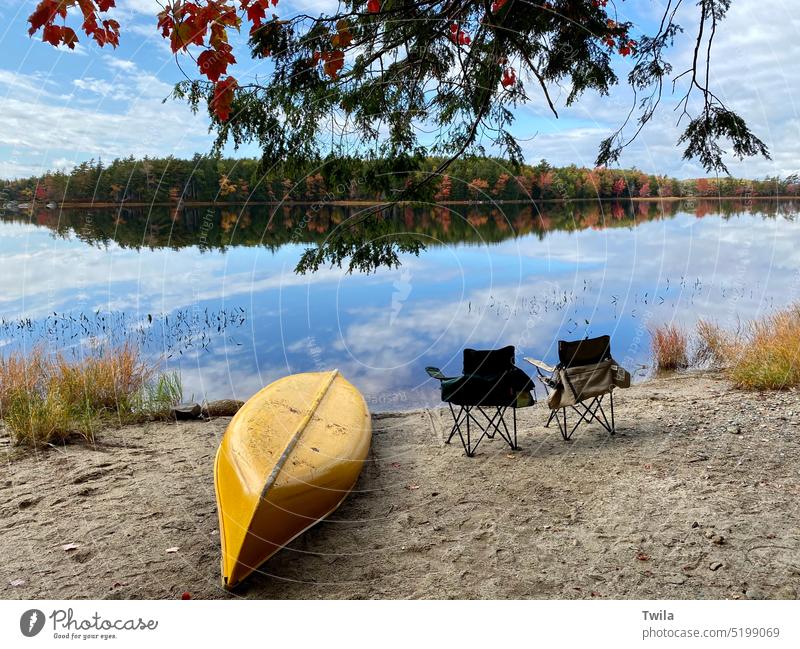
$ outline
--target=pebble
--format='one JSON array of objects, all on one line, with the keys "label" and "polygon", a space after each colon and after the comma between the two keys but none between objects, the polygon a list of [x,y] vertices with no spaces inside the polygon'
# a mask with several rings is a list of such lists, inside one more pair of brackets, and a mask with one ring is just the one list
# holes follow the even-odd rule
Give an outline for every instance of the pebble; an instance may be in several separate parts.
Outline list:
[{"label": "pebble", "polygon": [[798,594],[795,588],[789,584],[786,584],[778,589],[774,594],[773,599],[788,600],[794,600],[798,599]]},{"label": "pebble", "polygon": [[710,571],[715,571],[722,567],[724,565],[720,562],[712,562],[709,566]]},{"label": "pebble", "polygon": [[755,600],[762,600],[767,599],[763,591],[757,588],[753,587],[747,589],[745,593],[746,599]]}]

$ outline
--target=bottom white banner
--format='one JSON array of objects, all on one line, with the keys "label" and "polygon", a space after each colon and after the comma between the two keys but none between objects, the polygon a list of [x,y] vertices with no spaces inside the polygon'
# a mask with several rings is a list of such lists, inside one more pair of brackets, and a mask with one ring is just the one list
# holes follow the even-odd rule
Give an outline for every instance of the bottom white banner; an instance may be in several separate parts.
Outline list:
[{"label": "bottom white banner", "polygon": [[1,601],[0,606],[0,645],[5,647],[82,646],[99,643],[117,647],[178,647],[193,642],[205,647],[213,643],[250,642],[260,647],[377,647],[402,644],[482,647],[513,644],[533,647],[548,643],[589,643],[592,647],[665,646],[775,647],[800,646],[800,605],[795,601],[580,601],[576,602],[548,601],[181,601]]}]

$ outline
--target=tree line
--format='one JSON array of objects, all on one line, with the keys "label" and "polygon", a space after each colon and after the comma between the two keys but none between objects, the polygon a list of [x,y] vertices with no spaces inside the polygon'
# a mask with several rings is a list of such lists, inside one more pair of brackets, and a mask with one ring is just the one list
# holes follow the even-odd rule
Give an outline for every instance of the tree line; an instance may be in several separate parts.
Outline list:
[{"label": "tree line", "polygon": [[43,176],[1,181],[3,202],[102,203],[283,202],[390,201],[408,185],[423,181],[427,186],[427,200],[440,203],[578,199],[619,199],[665,197],[760,197],[800,195],[800,179],[797,175],[752,180],[729,177],[680,180],[664,175],[648,174],[636,169],[585,168],[576,166],[555,167],[543,160],[534,165],[515,165],[498,158],[470,156],[456,161],[448,167],[447,174],[431,178],[430,173],[442,163],[437,157],[403,163],[342,157],[307,164],[301,168],[265,167],[262,161],[252,158],[216,158],[197,154],[191,159],[164,158],[116,159],[109,163],[99,160],[83,162],[69,171],[48,171]]},{"label": "tree line", "polygon": [[180,209],[161,207],[98,208],[88,212],[84,209],[49,210],[42,207],[27,214],[12,210],[0,216],[3,220],[34,224],[51,229],[57,236],[74,237],[92,245],[106,246],[112,243],[124,248],[177,249],[196,246],[202,249],[224,249],[230,246],[263,246],[273,250],[290,243],[321,244],[340,231],[353,230],[362,241],[378,235],[369,228],[382,228],[392,235],[417,236],[434,244],[499,242],[510,238],[532,234],[542,239],[552,231],[578,231],[587,229],[628,228],[656,220],[672,218],[679,214],[690,213],[700,218],[717,213],[727,220],[746,213],[768,218],[794,219],[798,211],[798,200],[782,201],[756,200],[746,204],[739,200],[698,199],[663,203],[652,201],[609,201],[555,202],[538,205],[514,204],[503,207],[470,205],[394,206],[386,208],[369,219],[360,218],[365,210],[356,206],[328,205],[315,209],[309,206],[220,206],[215,208],[187,207]]}]

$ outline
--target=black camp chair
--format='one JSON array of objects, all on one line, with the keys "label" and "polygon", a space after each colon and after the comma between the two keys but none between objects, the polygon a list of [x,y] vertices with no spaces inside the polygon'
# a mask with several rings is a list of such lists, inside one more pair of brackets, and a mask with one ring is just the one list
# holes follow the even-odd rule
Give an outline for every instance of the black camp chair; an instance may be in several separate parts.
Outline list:
[{"label": "black camp chair", "polygon": [[[548,401],[551,411],[546,427],[555,419],[564,440],[569,440],[577,428],[583,423],[597,422],[612,435],[616,432],[615,425],[613,391],[616,387],[630,387],[630,374],[615,362],[611,355],[610,338],[608,335],[576,341],[558,341],[559,364],[554,368],[539,360],[524,358],[534,365],[548,395]],[[567,409],[573,410],[578,416],[578,420],[570,427],[567,420]],[[606,414],[602,403],[607,395],[610,419]]]},{"label": "black camp chair", "polygon": [[[446,443],[450,443],[453,437],[458,433],[467,456],[472,457],[484,436],[492,440],[497,433],[514,450],[518,449],[517,441],[516,408],[529,406],[535,404],[535,387],[529,376],[514,364],[515,350],[512,345],[498,350],[481,350],[465,349],[463,353],[463,375],[456,377],[447,377],[437,368],[427,366],[426,370],[430,376],[440,381],[442,398],[449,406],[454,423]],[[503,418],[510,407],[514,416],[511,431]],[[478,439],[473,441],[472,425],[477,426],[480,432]],[[482,418],[476,417],[476,411]]]}]

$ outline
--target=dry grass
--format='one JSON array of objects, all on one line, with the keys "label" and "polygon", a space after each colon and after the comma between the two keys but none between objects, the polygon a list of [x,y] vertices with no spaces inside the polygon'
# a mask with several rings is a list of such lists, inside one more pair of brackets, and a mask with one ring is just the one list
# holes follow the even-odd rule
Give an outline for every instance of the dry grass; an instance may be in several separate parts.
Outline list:
[{"label": "dry grass", "polygon": [[689,343],[688,336],[685,330],[677,325],[670,323],[651,328],[651,348],[655,366],[659,370],[674,370],[688,367],[688,349]]},{"label": "dry grass", "polygon": [[36,445],[64,442],[77,436],[92,441],[97,428],[110,423],[127,423],[166,416],[171,405],[180,401],[182,394],[179,378],[173,374],[158,374],[155,369],[142,361],[137,349],[126,345],[118,348],[110,348],[78,360],[69,360],[60,354],[48,355],[38,348],[29,353],[15,352],[0,359],[0,415],[17,443]]},{"label": "dry grass", "polygon": [[800,385],[800,305],[796,305],[765,317],[749,324],[740,343],[736,345],[736,354],[728,371],[732,380],[737,387],[748,389],[783,389]]},{"label": "dry grass", "polygon": [[739,332],[729,332],[716,323],[708,320],[701,319],[697,322],[695,330],[694,350],[692,358],[692,365],[716,368],[722,368],[730,366],[734,359],[739,345],[741,341]]},{"label": "dry grass", "polygon": [[795,305],[740,326],[734,331],[728,331],[711,321],[699,320],[691,337],[693,351],[690,364],[688,352],[690,338],[685,331],[674,325],[663,325],[651,330],[653,361],[658,370],[675,370],[691,366],[722,368],[737,387],[744,389],[774,390],[800,386],[800,305]]}]

